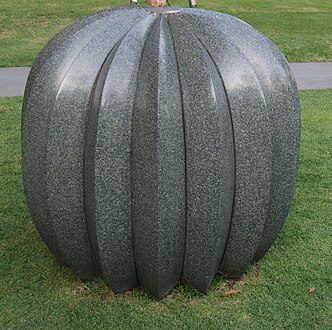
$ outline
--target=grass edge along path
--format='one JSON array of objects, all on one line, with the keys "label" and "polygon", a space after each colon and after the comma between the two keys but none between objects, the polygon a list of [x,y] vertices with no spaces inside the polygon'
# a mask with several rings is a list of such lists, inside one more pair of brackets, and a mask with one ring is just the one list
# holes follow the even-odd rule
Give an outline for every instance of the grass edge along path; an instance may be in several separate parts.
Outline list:
[{"label": "grass edge along path", "polygon": [[[159,302],[152,301],[142,290],[115,296],[100,278],[90,283],[83,283],[73,276],[70,271],[59,264],[44,245],[36,231],[26,207],[22,191],[20,157],[20,110],[22,97],[0,99],[0,312],[0,329],[106,329],[306,329],[332,329],[332,254],[331,249],[332,179],[331,174],[332,94],[332,90],[301,92],[302,118],[302,137],[300,167],[297,189],[291,212],[279,237],[270,252],[257,264],[250,268],[240,281],[234,284],[233,288],[242,291],[236,295],[227,297],[221,295],[233,285],[218,276],[205,297],[179,285],[167,298]],[[309,288],[315,288],[315,293],[309,293]]]}]

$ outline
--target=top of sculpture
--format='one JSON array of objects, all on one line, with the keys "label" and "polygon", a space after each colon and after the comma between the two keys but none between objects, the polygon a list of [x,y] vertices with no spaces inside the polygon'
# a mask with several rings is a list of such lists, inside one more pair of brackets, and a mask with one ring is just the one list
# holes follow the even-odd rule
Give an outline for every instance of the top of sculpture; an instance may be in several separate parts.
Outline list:
[{"label": "top of sculpture", "polygon": [[[148,3],[149,6],[160,8],[161,7],[167,7],[169,5],[168,0],[149,0]],[[197,7],[196,0],[188,0],[190,9],[191,8],[193,8]],[[137,5],[138,4],[138,0],[131,0],[130,3],[133,4]]]},{"label": "top of sculpture", "polygon": [[150,12],[154,12],[158,14],[167,14],[178,13],[182,11],[183,10],[179,7],[150,7],[146,9]]}]

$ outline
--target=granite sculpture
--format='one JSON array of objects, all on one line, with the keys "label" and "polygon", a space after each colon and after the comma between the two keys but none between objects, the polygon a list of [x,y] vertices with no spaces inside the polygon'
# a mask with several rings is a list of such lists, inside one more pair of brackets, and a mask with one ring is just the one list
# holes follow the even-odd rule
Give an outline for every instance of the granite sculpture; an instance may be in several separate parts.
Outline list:
[{"label": "granite sculpture", "polygon": [[232,16],[217,12],[186,8],[156,8],[129,6],[98,12],[80,20],[56,35],[40,53],[32,68],[25,91],[22,120],[23,175],[26,199],[37,229],[49,249],[83,281],[101,274],[114,292],[119,293],[141,286],[157,299],[163,298],[180,281],[204,294],[218,271],[230,278],[239,278],[251,263],[263,257],[273,243],[287,216],[295,187],[299,152],[300,118],[298,94],[295,81],[285,58],[273,43],[246,23]]}]

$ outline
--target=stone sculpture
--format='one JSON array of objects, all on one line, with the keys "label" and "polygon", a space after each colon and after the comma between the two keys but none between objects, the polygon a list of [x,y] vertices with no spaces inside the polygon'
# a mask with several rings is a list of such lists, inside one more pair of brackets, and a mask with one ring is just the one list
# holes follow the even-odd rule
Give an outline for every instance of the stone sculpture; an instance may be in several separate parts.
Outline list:
[{"label": "stone sculpture", "polygon": [[23,175],[26,199],[38,231],[49,248],[61,262],[71,268],[80,279],[89,280],[101,273],[114,292],[120,293],[140,285],[157,299],[162,298],[180,281],[204,293],[219,270],[230,278],[239,278],[251,263],[263,257],[273,243],[287,215],[295,187],[299,149],[300,121],[298,91],[287,61],[273,43],[243,21],[226,14],[197,9],[129,6],[99,12],[78,21],[55,36],[40,53],[31,70],[24,97],[22,124]]}]

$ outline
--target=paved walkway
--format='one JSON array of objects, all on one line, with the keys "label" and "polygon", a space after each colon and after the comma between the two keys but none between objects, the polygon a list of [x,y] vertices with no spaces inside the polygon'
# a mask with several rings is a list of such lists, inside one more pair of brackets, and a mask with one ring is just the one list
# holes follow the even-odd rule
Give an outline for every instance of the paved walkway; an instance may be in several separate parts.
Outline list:
[{"label": "paved walkway", "polygon": [[13,67],[9,68],[0,68],[0,97],[7,96],[21,96],[24,94],[24,90],[27,78],[30,71],[30,67]]},{"label": "paved walkway", "polygon": [[296,79],[299,90],[316,89],[332,88],[332,62],[316,62],[312,63],[289,63]]},{"label": "paved walkway", "polygon": [[[296,79],[299,90],[316,89],[332,88],[332,62],[319,62],[315,63],[291,63],[290,65]],[[26,67],[13,67],[11,68],[0,68],[0,97],[7,96],[22,96],[24,92],[24,89],[30,68]]]}]

